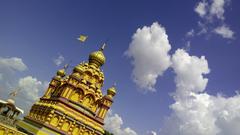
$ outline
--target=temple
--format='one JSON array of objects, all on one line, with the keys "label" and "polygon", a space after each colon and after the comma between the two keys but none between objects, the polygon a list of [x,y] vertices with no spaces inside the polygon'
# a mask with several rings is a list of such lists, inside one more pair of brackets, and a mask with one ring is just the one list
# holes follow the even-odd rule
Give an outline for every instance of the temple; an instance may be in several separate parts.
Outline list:
[{"label": "temple", "polygon": [[18,122],[18,117],[19,115],[24,113],[24,111],[23,110],[19,108],[15,105],[14,96],[16,96],[16,91],[15,91],[11,93],[10,92],[10,96],[8,100],[4,101],[5,100],[0,100],[0,135],[26,135],[26,134],[21,132],[17,130],[16,126],[17,120]]},{"label": "temple", "polygon": [[107,90],[107,94],[103,95],[102,91],[102,87],[104,82],[104,74],[100,67],[105,63],[105,57],[103,53],[104,48],[105,44],[98,51],[92,52],[89,56],[89,62],[83,62],[74,67],[71,74],[67,75],[65,71],[66,67],[57,71],[56,75],[52,79],[44,95],[40,99],[40,100],[33,104],[29,113],[25,116],[23,120],[17,123],[17,128],[21,131],[28,134],[41,135],[99,135],[104,135],[104,129],[103,127],[104,123],[104,119],[107,113],[113,102],[113,98],[116,94],[116,90],[115,85]]}]

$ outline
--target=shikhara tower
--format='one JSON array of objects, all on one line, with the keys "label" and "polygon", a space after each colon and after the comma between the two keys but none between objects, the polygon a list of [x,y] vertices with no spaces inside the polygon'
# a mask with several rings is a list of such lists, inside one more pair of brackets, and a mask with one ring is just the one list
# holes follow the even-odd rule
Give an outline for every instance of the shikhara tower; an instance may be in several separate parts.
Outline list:
[{"label": "shikhara tower", "polygon": [[107,94],[103,95],[101,89],[103,85],[104,81],[104,73],[100,68],[105,62],[105,57],[103,53],[104,45],[100,50],[93,52],[89,55],[89,61],[81,63],[75,67],[70,75],[66,75],[65,69],[58,70],[56,74],[51,81],[45,93],[32,107],[28,115],[24,117],[24,120],[19,122],[18,125],[19,130],[23,131],[29,134],[47,135],[51,134],[53,135],[58,134],[81,135],[103,135],[104,133],[103,124],[104,126],[104,119],[109,109],[113,102],[113,98],[116,93],[115,87],[112,87],[107,90]]}]

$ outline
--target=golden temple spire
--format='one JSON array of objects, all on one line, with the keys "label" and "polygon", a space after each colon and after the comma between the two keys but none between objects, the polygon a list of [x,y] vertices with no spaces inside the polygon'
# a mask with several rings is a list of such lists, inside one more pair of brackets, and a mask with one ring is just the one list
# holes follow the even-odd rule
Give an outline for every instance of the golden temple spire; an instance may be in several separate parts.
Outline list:
[{"label": "golden temple spire", "polygon": [[100,50],[93,52],[89,55],[89,63],[96,66],[96,67],[100,67],[104,64],[106,59],[103,53],[103,51],[106,45],[106,43],[104,43],[100,49]]}]

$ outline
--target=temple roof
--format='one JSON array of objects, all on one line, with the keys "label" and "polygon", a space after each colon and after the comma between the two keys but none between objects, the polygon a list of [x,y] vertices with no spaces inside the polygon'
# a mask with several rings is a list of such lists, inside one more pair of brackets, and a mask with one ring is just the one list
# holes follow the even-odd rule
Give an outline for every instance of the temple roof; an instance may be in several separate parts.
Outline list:
[{"label": "temple roof", "polygon": [[[24,110],[20,109],[19,107],[15,106],[14,102],[9,102],[10,100],[6,101],[0,99],[0,104],[9,104],[9,105],[12,105],[18,111],[23,114],[24,113]],[[11,100],[12,100],[12,99]],[[13,101],[14,101],[14,100]]]}]

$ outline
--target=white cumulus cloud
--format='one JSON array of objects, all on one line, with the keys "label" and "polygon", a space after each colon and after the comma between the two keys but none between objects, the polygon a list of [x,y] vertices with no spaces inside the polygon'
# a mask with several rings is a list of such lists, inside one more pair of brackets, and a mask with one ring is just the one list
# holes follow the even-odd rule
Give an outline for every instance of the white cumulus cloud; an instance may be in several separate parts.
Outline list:
[{"label": "white cumulus cloud", "polygon": [[121,117],[117,114],[116,113],[114,114],[110,111],[109,111],[105,119],[105,124],[104,126],[106,130],[114,134],[115,135],[137,135],[137,133],[135,131],[128,127],[124,128],[122,127],[123,123],[123,121]]},{"label": "white cumulus cloud", "polygon": [[165,28],[156,22],[149,26],[145,26],[142,28],[137,29],[136,33],[133,35],[132,40],[126,53],[128,57],[132,58],[133,69],[133,73],[132,73],[134,81],[139,87],[146,90],[147,91],[155,91],[154,87],[159,76],[163,75],[163,72],[169,67],[171,63],[170,61],[170,57],[168,53],[171,48]]},{"label": "white cumulus cloud", "polygon": [[240,101],[240,97],[238,94],[234,96],[230,97],[224,97],[220,95],[215,96],[209,94],[204,91],[207,85],[208,79],[204,76],[209,73],[208,63],[204,56],[199,57],[195,56],[191,56],[185,51],[179,48],[172,57],[172,67],[176,75],[175,79],[176,87],[176,91],[172,94],[175,101],[170,107],[172,111],[171,115],[166,119],[165,124],[162,128],[160,134],[163,135],[228,135],[236,135],[240,134],[240,129],[235,126],[240,124],[240,113],[239,115],[240,107],[239,105]]},{"label": "white cumulus cloud", "polygon": [[176,91],[172,94],[175,101],[170,107],[173,111],[171,115],[166,121],[165,125],[162,130],[160,134],[177,135],[175,134],[184,135],[214,135],[216,127],[214,123],[212,114],[207,110],[212,107],[212,103],[209,98],[211,97],[206,94],[198,94],[203,92],[207,85],[208,79],[203,76],[203,75],[207,74],[211,71],[208,67],[208,63],[204,56],[199,57],[195,56],[190,56],[186,51],[182,49],[178,49],[172,56],[172,67],[176,75],[175,79],[176,87]]},{"label": "white cumulus cloud", "polygon": [[189,55],[186,51],[182,49],[178,49],[172,57],[172,67],[177,75],[175,79],[175,80],[177,87],[177,92],[181,93],[182,92],[193,92],[191,91],[198,92],[202,92],[205,88],[207,84],[208,80],[201,75],[203,74],[207,74],[210,72],[207,61],[204,56],[203,56],[199,58],[195,56],[189,56]]},{"label": "white cumulus cloud", "polygon": [[[240,97],[239,93],[233,96],[229,97],[225,97],[219,94],[217,95],[211,95],[206,92],[206,88],[208,83],[208,79],[207,76],[210,72],[207,59],[203,56],[198,56],[190,55],[186,50],[182,49],[177,49],[173,55],[169,55],[168,50],[165,56],[170,57],[169,65],[163,71],[162,69],[161,75],[169,68],[173,69],[176,75],[175,77],[176,91],[171,94],[174,101],[169,107],[172,111],[170,115],[166,118],[162,127],[159,133],[161,135],[240,135],[240,129],[238,125],[240,125]],[[134,48],[130,56],[133,57],[134,71],[138,62],[140,64],[142,59],[137,59],[139,55],[135,55],[135,49],[139,51],[139,48],[131,46],[132,45],[150,45],[144,40],[136,40],[140,42],[135,43],[133,40],[130,46],[128,51]],[[118,115],[113,115],[112,121],[117,121],[118,124],[112,125],[112,129],[119,129],[122,122]],[[145,70],[141,70],[141,74],[144,75],[150,73],[147,71],[151,71],[151,67],[145,66]],[[150,51],[147,49],[140,49],[141,54],[146,54]],[[147,59],[147,61],[156,61],[155,56],[151,58]],[[134,34],[136,35],[140,32],[142,32],[144,28],[139,30]],[[158,45],[160,51],[160,48],[165,49],[165,46]],[[144,58],[142,63],[146,63]],[[148,79],[144,78],[148,83]],[[148,33],[145,38],[148,38]],[[162,62],[158,61],[159,65]],[[162,38],[158,36],[158,38]],[[114,127],[117,126],[118,128]],[[152,133],[155,134],[156,132]]]},{"label": "white cumulus cloud", "polygon": [[26,113],[30,108],[31,104],[38,98],[40,93],[45,89],[47,84],[46,82],[42,82],[31,76],[27,76],[22,78],[16,77],[18,72],[22,72],[26,70],[28,68],[27,67],[21,58],[15,57],[8,58],[4,58],[0,57],[0,86],[1,84],[0,91],[0,98],[6,100],[8,97],[9,93],[18,88],[22,88],[21,89],[18,93],[15,99],[16,105],[23,109]]},{"label": "white cumulus cloud", "polygon": [[38,78],[34,78],[31,76],[27,76],[23,78],[20,78],[18,84],[18,85],[21,89],[24,94],[25,98],[30,100],[34,101],[39,98],[39,93],[40,91],[44,91],[44,88],[46,88],[46,84],[45,84],[42,82],[38,80],[36,79]]},{"label": "white cumulus cloud", "polygon": [[23,63],[22,59],[17,57],[5,58],[0,57],[0,68],[3,68],[16,71],[23,71],[27,69],[27,66]]},{"label": "white cumulus cloud", "polygon": [[223,37],[224,38],[233,39],[234,37],[234,32],[228,27],[224,25],[220,26],[214,29],[214,32],[219,35]]},{"label": "white cumulus cloud", "polygon": [[33,103],[41,96],[46,89],[48,84],[49,83],[40,81],[38,79],[31,76],[25,76],[27,77],[20,78],[18,82],[18,88],[19,86],[20,90],[16,98],[16,101],[20,101],[18,103],[19,106],[25,110],[26,113],[30,108]]},{"label": "white cumulus cloud", "polygon": [[2,92],[1,96],[6,94],[5,91],[9,91],[7,90],[12,89],[12,86],[16,83],[15,80],[16,77],[15,76],[16,74],[15,73],[20,71],[21,72],[26,70],[27,68],[27,67],[24,63],[22,59],[17,57],[6,58],[0,57],[0,85],[1,85],[0,89]]}]

